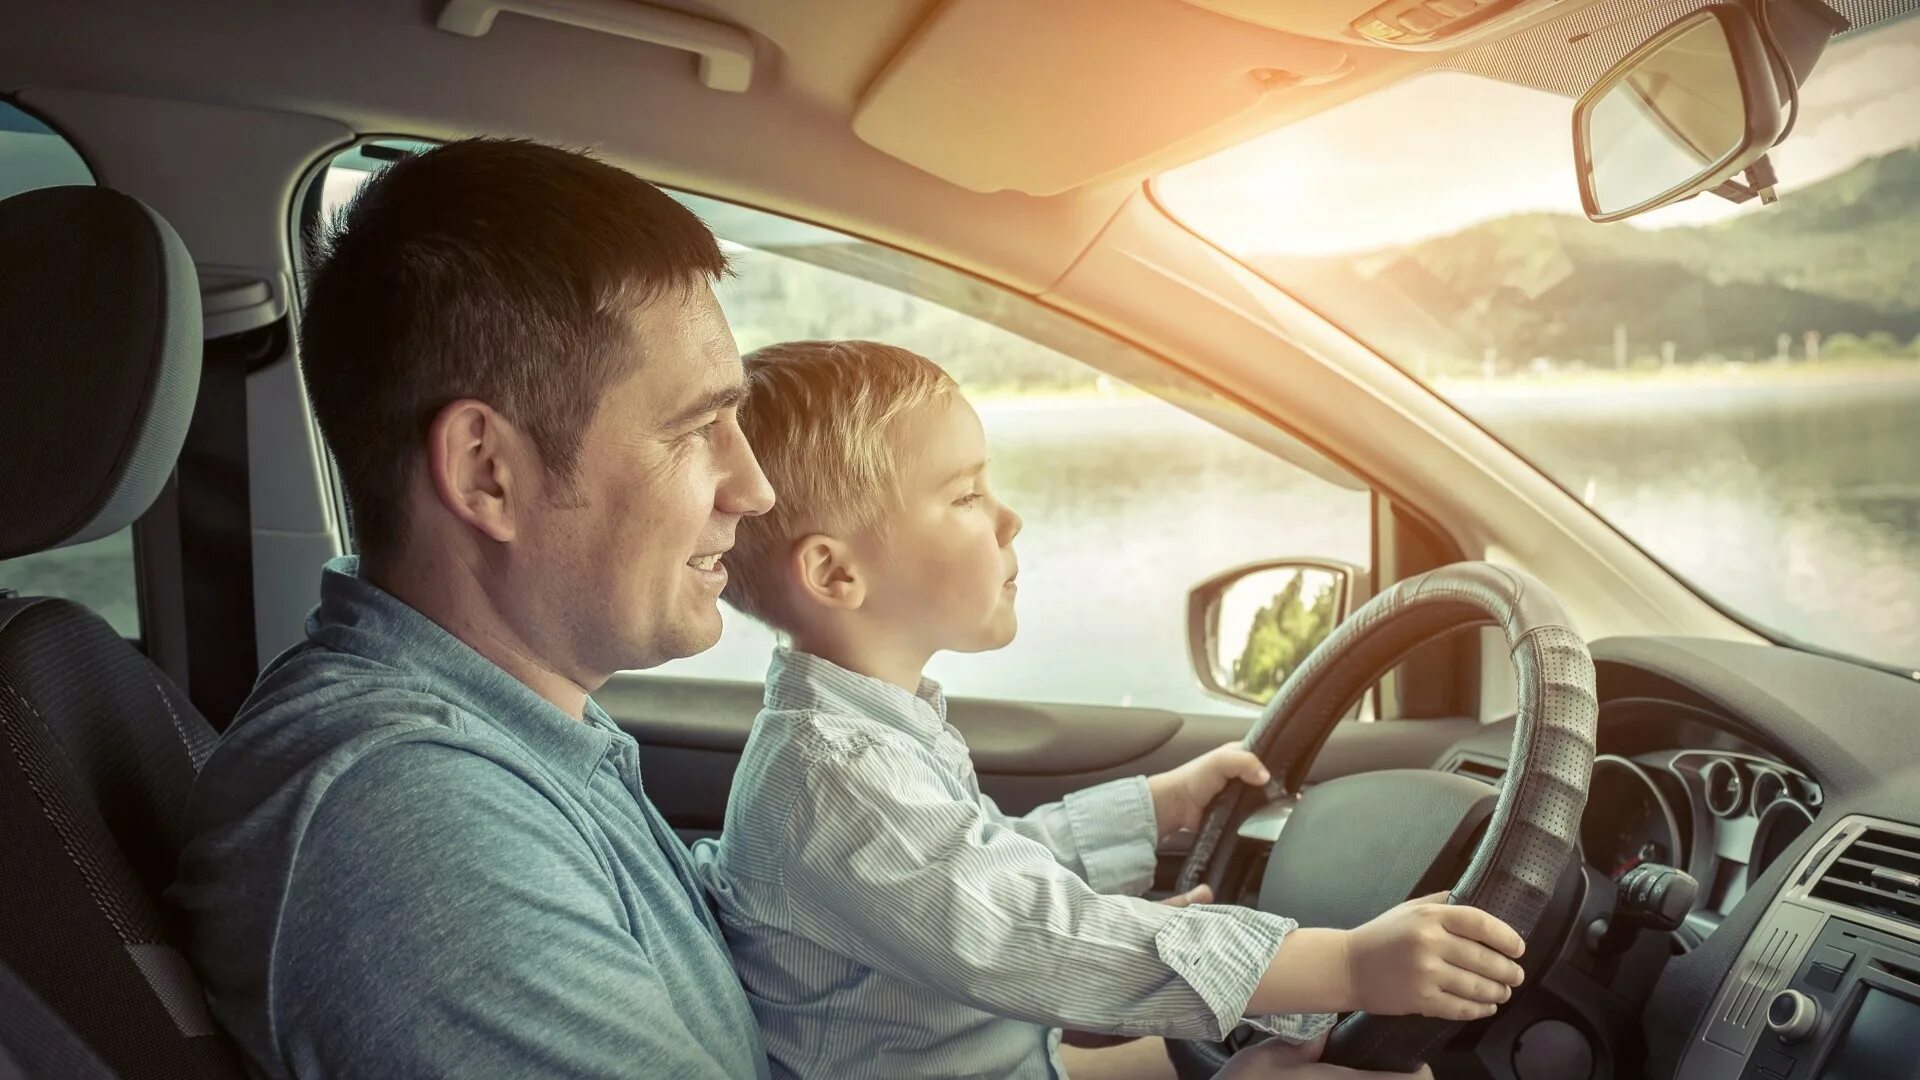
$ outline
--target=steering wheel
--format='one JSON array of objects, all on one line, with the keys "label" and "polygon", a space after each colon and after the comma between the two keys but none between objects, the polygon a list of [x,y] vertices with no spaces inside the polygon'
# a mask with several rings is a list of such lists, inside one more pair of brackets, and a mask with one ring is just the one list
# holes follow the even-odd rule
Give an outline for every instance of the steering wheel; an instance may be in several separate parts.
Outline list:
[{"label": "steering wheel", "polygon": [[[1557,601],[1537,580],[1512,570],[1468,561],[1395,583],[1338,626],[1286,680],[1242,744],[1266,764],[1274,780],[1259,788],[1235,782],[1209,806],[1177,882],[1183,892],[1204,880],[1225,903],[1245,896],[1259,851],[1249,837],[1273,841],[1254,906],[1313,926],[1354,927],[1410,897],[1451,887],[1451,902],[1485,909],[1530,940],[1573,853],[1595,754],[1597,706],[1592,658]],[[1459,629],[1485,624],[1502,628],[1518,677],[1518,709],[1507,773],[1497,792],[1478,780],[1433,770],[1391,770],[1359,774],[1323,783],[1301,796],[1308,770],[1336,724],[1365,691],[1419,646]],[[1356,1068],[1412,1072],[1459,1030],[1461,1023],[1418,1016],[1383,1017],[1354,1012],[1332,1031],[1322,1060]],[[1169,1051],[1183,1076],[1212,1075],[1233,1051],[1222,1043],[1169,1041]]]}]

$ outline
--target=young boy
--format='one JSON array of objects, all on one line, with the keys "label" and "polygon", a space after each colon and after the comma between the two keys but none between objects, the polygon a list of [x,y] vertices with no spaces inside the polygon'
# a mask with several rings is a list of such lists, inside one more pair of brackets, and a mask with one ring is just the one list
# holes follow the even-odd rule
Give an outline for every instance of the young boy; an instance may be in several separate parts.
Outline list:
[{"label": "young boy", "polygon": [[1488,1016],[1520,980],[1518,934],[1484,912],[1425,901],[1406,904],[1351,932],[1300,928],[1291,920],[1240,907],[1156,904],[1134,897],[1150,883],[1158,840],[1197,823],[1207,803],[1231,778],[1261,784],[1267,773],[1246,751],[1226,746],[1165,774],[1104,783],[1015,819],[980,791],[962,735],[946,722],[943,694],[921,672],[935,652],[1001,649],[1014,638],[1019,517],[992,494],[982,424],[948,377],[928,359],[885,344],[852,341],[787,343],[750,354],[741,423],[778,496],[771,513],[740,522],[724,597],[785,636],[766,678],[765,702],[736,774],[722,838],[695,848],[777,1075],[830,1077],[1061,1077],[1058,1028],[1217,1040],[1243,1018],[1294,1042],[1316,1038],[1342,1010],[1466,1019]]}]

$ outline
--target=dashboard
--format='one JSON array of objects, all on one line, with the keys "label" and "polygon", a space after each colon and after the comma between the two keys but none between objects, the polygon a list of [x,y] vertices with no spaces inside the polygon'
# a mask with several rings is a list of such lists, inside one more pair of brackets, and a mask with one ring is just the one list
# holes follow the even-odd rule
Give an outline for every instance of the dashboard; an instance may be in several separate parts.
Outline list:
[{"label": "dashboard", "polygon": [[1588,865],[1615,881],[1641,862],[1659,863],[1684,869],[1701,884],[1700,908],[1690,926],[1701,938],[1742,898],[1747,890],[1816,819],[1824,797],[1818,782],[1800,770],[1764,756],[1720,751],[1672,750],[1625,757],[1605,753],[1596,759],[1581,835],[1582,856]]},{"label": "dashboard", "polygon": [[[1819,782],[1800,769],[1753,750],[1670,748],[1631,754],[1601,753],[1596,757],[1580,832],[1580,858],[1595,872],[1615,882],[1637,866],[1651,862],[1684,870],[1701,885],[1697,907],[1680,931],[1684,948],[1703,941],[1782,854],[1817,820],[1825,797]],[[1504,769],[1504,761],[1470,751],[1459,751],[1444,760],[1441,768],[1495,781]],[[1677,734],[1703,721],[1675,705],[1666,710],[1687,720],[1671,727]],[[1634,702],[1630,708],[1645,709],[1652,703]]]},{"label": "dashboard", "polygon": [[[1596,761],[1580,831],[1580,866],[1549,973],[1536,984],[1531,1002],[1489,1022],[1468,1055],[1435,1066],[1436,1076],[1539,1078],[1677,1077],[1683,1080],[1848,1080],[1860,1076],[1920,1078],[1911,1032],[1920,1026],[1920,675],[1910,678],[1785,648],[1670,638],[1617,638],[1593,643],[1601,717]],[[1699,883],[1692,910],[1673,932],[1643,931],[1630,949],[1609,956],[1608,916],[1624,893],[1621,877],[1646,862],[1681,868]],[[1498,783],[1503,776],[1512,724],[1489,724],[1443,751],[1434,766]]]}]

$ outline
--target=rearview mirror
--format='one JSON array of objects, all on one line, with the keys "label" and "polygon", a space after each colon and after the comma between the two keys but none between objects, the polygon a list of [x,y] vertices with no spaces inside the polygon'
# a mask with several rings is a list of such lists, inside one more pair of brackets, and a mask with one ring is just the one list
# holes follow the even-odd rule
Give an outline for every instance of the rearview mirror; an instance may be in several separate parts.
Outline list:
[{"label": "rearview mirror", "polygon": [[1575,159],[1583,203],[1589,219],[1603,223],[1636,215],[1719,186],[1766,154],[1782,131],[1783,119],[1771,62],[1755,21],[1742,7],[1715,4],[1681,18],[1628,55],[1585,93],[1574,110]]},{"label": "rearview mirror", "polygon": [[1210,694],[1238,702],[1264,706],[1291,673],[1351,611],[1357,582],[1366,581],[1364,569],[1339,561],[1295,558],[1258,563],[1221,573],[1194,588],[1189,595],[1188,636],[1191,662],[1201,686]]}]

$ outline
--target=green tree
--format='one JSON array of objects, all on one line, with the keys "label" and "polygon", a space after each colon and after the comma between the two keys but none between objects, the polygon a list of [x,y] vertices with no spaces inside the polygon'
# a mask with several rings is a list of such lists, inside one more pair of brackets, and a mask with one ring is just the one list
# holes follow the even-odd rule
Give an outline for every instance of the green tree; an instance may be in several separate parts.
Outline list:
[{"label": "green tree", "polygon": [[1847,332],[1839,332],[1826,337],[1820,347],[1820,354],[1823,359],[1834,360],[1857,359],[1871,355],[1871,348],[1868,343],[1857,335]]},{"label": "green tree", "polygon": [[1254,616],[1243,653],[1233,663],[1231,688],[1263,702],[1270,698],[1291,674],[1334,628],[1336,589],[1324,588],[1309,605],[1302,597],[1305,574],[1297,574]]}]

